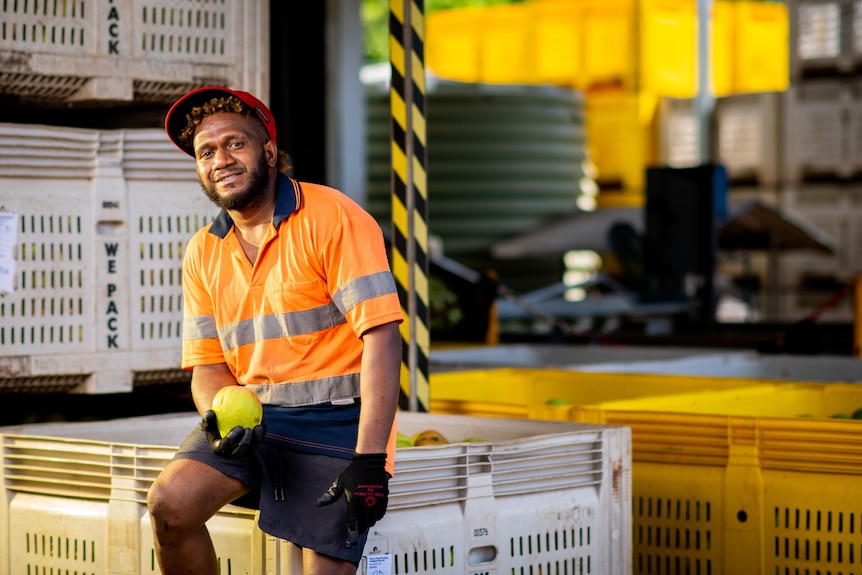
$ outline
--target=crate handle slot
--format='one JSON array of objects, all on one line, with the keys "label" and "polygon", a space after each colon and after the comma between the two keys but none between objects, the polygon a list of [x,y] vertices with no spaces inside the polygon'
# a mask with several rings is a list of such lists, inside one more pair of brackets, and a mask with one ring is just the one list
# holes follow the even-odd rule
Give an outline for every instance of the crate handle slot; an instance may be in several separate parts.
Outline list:
[{"label": "crate handle slot", "polygon": [[469,565],[473,566],[485,563],[489,563],[495,560],[497,555],[497,550],[496,546],[491,545],[487,546],[473,547],[468,552],[467,560]]}]

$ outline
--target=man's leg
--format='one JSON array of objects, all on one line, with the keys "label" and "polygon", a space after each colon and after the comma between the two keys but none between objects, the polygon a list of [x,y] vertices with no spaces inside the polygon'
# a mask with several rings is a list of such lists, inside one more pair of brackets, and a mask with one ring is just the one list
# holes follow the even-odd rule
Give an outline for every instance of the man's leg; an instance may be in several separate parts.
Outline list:
[{"label": "man's leg", "polygon": [[303,549],[303,575],[356,575],[357,570],[357,566],[347,561],[320,554],[310,549]]},{"label": "man's leg", "polygon": [[249,491],[241,481],[230,477],[205,464],[189,459],[173,460],[161,473],[151,487],[148,494],[148,507],[153,526],[156,556],[164,575],[187,574],[218,575],[217,558],[205,522],[224,506]]}]

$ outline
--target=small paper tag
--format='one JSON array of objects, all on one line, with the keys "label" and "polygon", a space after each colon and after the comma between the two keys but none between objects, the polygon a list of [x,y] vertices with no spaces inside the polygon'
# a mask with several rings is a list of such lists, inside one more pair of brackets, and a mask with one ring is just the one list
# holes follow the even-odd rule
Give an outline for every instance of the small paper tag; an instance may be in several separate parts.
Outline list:
[{"label": "small paper tag", "polygon": [[0,212],[0,293],[12,293],[14,290],[14,280],[16,264],[14,257],[14,250],[17,239],[17,214],[6,212]]},{"label": "small paper tag", "polygon": [[367,566],[366,575],[392,575],[392,556],[389,554],[375,554],[367,556]]}]

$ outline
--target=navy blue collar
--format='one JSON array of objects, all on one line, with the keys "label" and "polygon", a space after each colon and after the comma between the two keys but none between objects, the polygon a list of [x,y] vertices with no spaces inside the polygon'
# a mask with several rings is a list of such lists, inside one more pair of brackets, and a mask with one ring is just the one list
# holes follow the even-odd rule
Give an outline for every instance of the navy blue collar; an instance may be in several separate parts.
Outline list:
[{"label": "navy blue collar", "polygon": [[[281,173],[277,173],[277,190],[276,203],[273,216],[273,224],[277,229],[283,221],[296,211],[301,204],[302,198],[301,187],[298,181],[289,178]],[[226,210],[221,210],[210,227],[209,233],[224,239],[234,225],[232,219]]]}]

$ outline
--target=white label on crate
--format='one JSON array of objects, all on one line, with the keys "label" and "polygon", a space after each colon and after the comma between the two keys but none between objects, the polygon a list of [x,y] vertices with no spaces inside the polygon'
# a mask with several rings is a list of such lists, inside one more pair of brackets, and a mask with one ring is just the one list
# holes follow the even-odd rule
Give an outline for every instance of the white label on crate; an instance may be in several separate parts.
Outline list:
[{"label": "white label on crate", "polygon": [[366,575],[391,575],[392,571],[392,556],[388,554],[367,555],[367,566]]},{"label": "white label on crate", "polygon": [[14,289],[13,281],[15,272],[14,247],[17,241],[17,227],[18,217],[16,213],[4,212],[0,212],[0,293],[12,293]]}]

